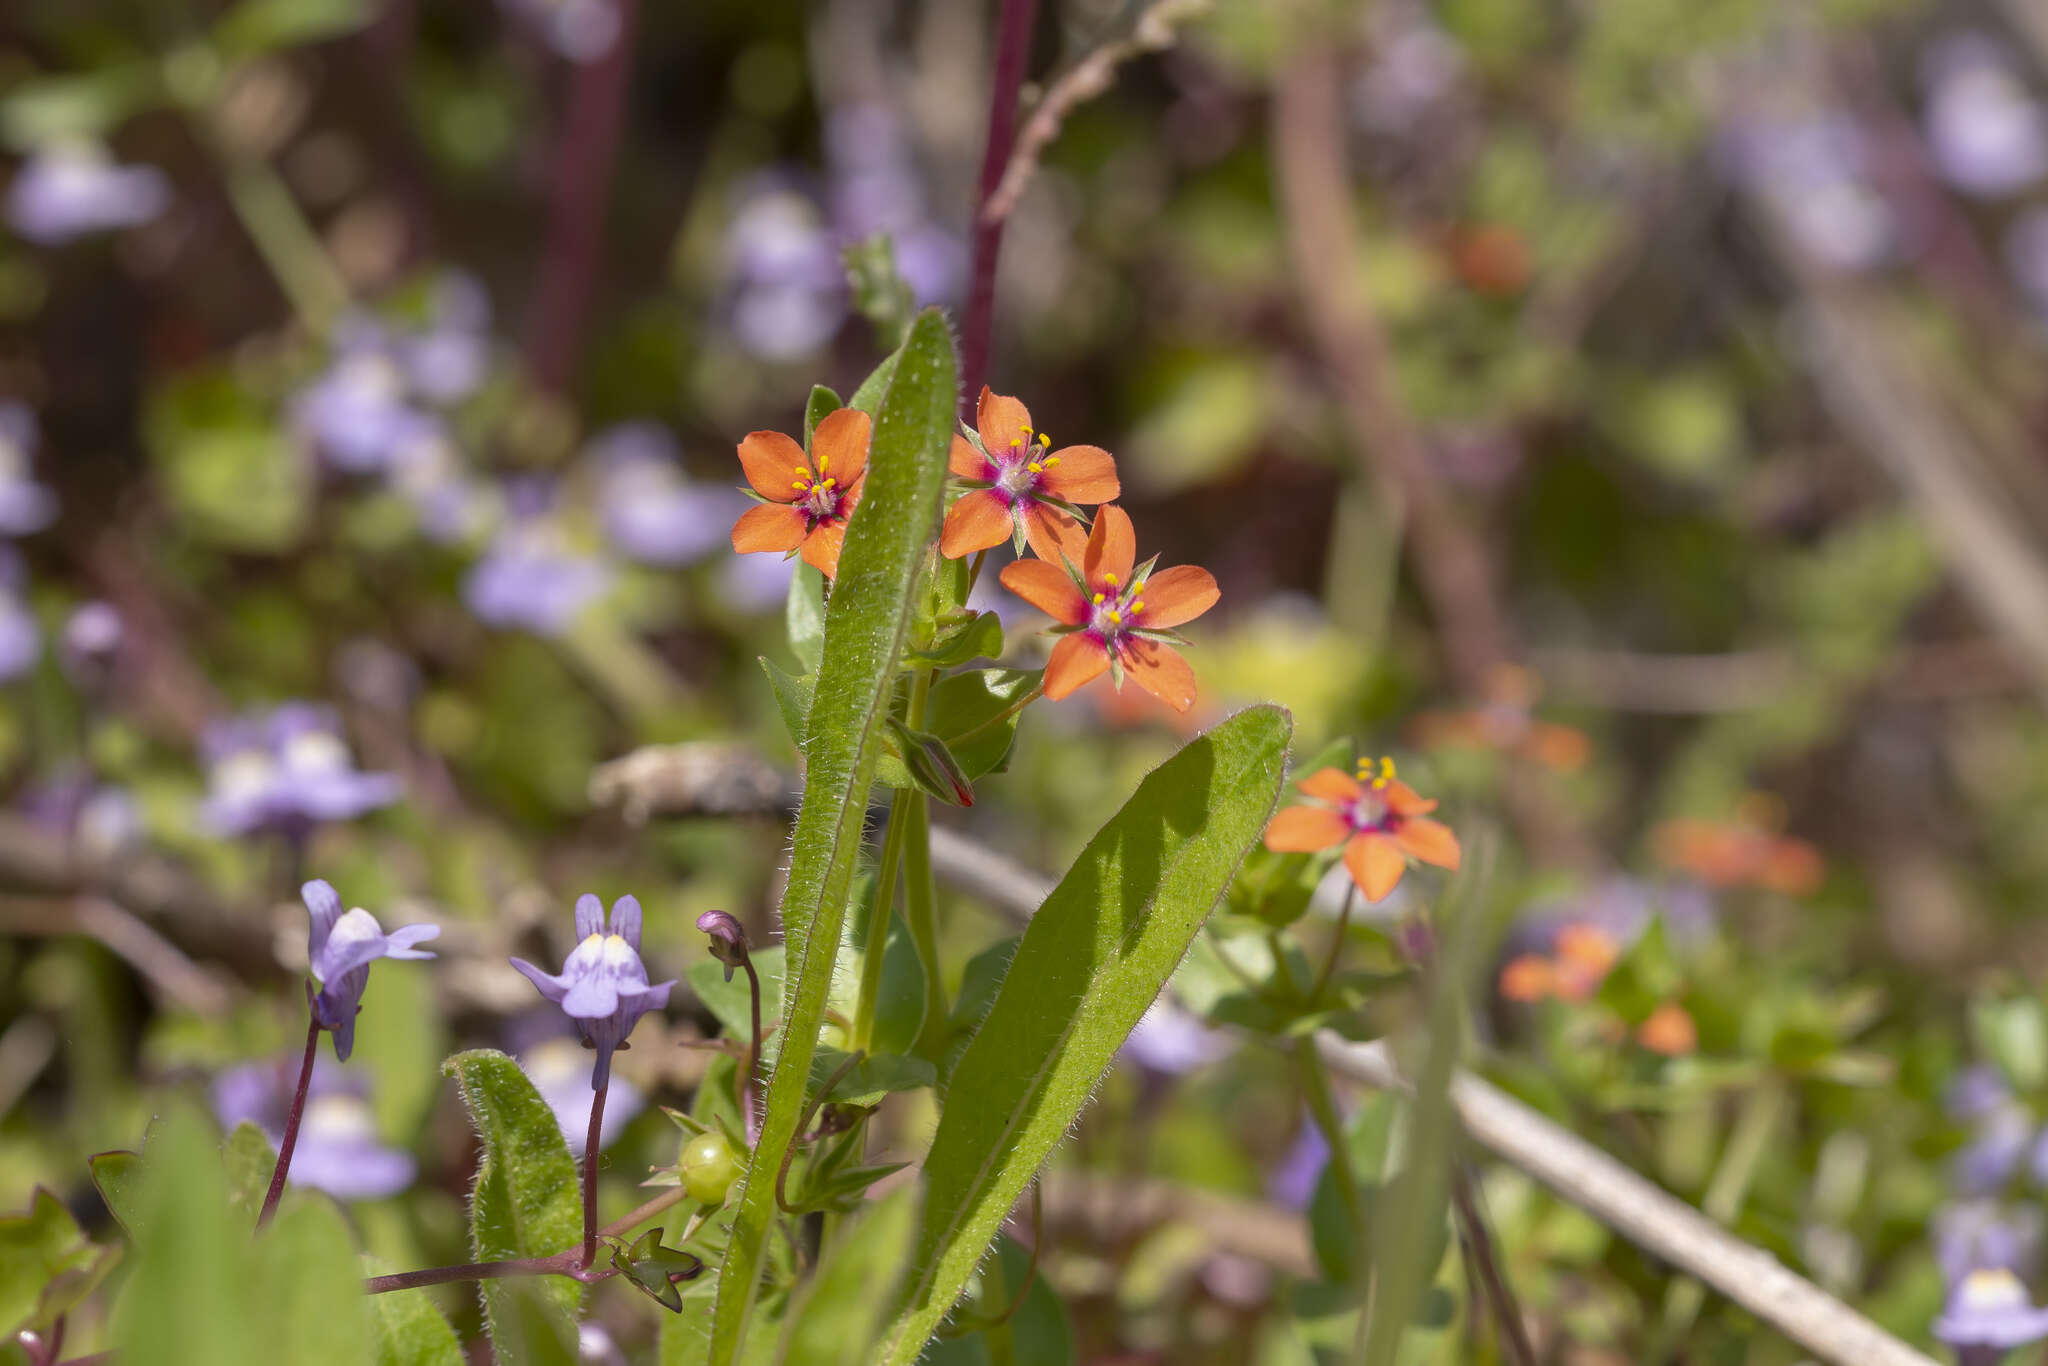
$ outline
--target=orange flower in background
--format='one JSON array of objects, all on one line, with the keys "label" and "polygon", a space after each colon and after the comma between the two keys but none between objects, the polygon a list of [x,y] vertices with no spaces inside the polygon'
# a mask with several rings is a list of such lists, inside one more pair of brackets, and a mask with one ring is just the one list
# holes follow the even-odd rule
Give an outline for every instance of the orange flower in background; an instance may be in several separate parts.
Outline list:
[{"label": "orange flower in background", "polygon": [[1497,986],[1503,998],[1527,1004],[1550,998],[1575,1003],[1591,998],[1620,957],[1621,948],[1609,933],[1589,923],[1572,922],[1557,929],[1550,954],[1529,953],[1518,956],[1502,969]]},{"label": "orange flower in background", "polygon": [[1637,1029],[1636,1037],[1639,1044],[1650,1051],[1669,1057],[1687,1056],[1697,1049],[1697,1030],[1692,1016],[1677,1002],[1666,1002],[1656,1007]]},{"label": "orange flower in background", "polygon": [[989,548],[1009,539],[1027,542],[1036,556],[1057,566],[1063,558],[1077,562],[1082,556],[1088,530],[1075,505],[1104,503],[1117,497],[1121,489],[1112,456],[1098,446],[1078,445],[1052,450],[1047,435],[1033,430],[1028,409],[1015,397],[997,395],[984,385],[978,401],[976,442],[956,434],[949,454],[949,469],[970,487],[949,509],[941,532],[940,552],[951,559]]},{"label": "orange flower in background", "polygon": [[732,544],[735,552],[795,551],[829,578],[835,576],[848,520],[861,496],[871,434],[869,414],[844,407],[827,415],[815,426],[809,456],[793,438],[778,432],[756,430],[739,443],[738,454],[750,486],[764,502],[742,514],[732,529]]},{"label": "orange flower in background", "polygon": [[1193,670],[1171,644],[1182,639],[1170,629],[1202,615],[1221,595],[1212,574],[1195,566],[1180,566],[1153,573],[1151,560],[1135,568],[1135,534],[1129,517],[1120,507],[1102,506],[1076,566],[1070,555],[1061,564],[1043,559],[1020,559],[1003,568],[1000,581],[1008,590],[1061,623],[1054,630],[1063,636],[1052,652],[1044,673],[1044,696],[1058,701],[1107,671],[1120,689],[1126,675],[1177,711],[1188,711],[1197,696]]},{"label": "orange flower in background", "polygon": [[1265,846],[1275,852],[1311,852],[1343,845],[1343,860],[1354,881],[1370,901],[1382,901],[1401,880],[1410,857],[1450,870],[1458,869],[1461,851],[1454,832],[1426,815],[1438,806],[1398,780],[1392,760],[1382,759],[1375,776],[1368,761],[1361,761],[1356,779],[1335,768],[1322,768],[1297,784],[1314,803],[1287,808],[1276,814],[1265,832]]},{"label": "orange flower in background", "polygon": [[1504,966],[1499,977],[1498,986],[1502,998],[1521,1003],[1532,1003],[1546,999],[1556,994],[1556,968],[1549,958],[1534,953],[1519,955]]},{"label": "orange flower in background", "polygon": [[1659,824],[1652,836],[1658,857],[1669,865],[1687,872],[1716,887],[1752,886],[1790,896],[1811,895],[1824,880],[1825,866],[1819,850],[1805,841],[1780,834],[1784,818],[1783,802],[1762,793],[1743,800],[1733,821],[1714,821],[1697,818],[1675,818]]},{"label": "orange flower in background", "polygon": [[1417,719],[1413,730],[1418,743],[1427,747],[1443,745],[1489,749],[1523,758],[1562,772],[1573,772],[1583,767],[1591,755],[1591,740],[1577,728],[1536,720],[1532,709],[1542,693],[1540,681],[1528,669],[1507,665],[1489,679],[1486,704],[1464,711],[1428,713]]}]

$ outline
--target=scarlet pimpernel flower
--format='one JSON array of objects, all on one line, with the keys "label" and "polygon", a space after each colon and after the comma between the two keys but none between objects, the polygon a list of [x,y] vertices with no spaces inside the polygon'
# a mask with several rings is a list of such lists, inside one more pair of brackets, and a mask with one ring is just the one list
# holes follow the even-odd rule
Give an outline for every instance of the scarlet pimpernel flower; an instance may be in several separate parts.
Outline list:
[{"label": "scarlet pimpernel flower", "polygon": [[1045,695],[1056,701],[1106,672],[1121,689],[1126,673],[1146,691],[1179,712],[1195,705],[1195,672],[1171,644],[1181,639],[1171,628],[1193,620],[1214,606],[1219,594],[1214,574],[1189,564],[1151,572],[1156,556],[1135,567],[1138,541],[1128,513],[1113,505],[1098,512],[1078,567],[1064,555],[1056,565],[1043,560],[1019,560],[1003,567],[1003,586],[1060,624],[1052,630],[1063,637],[1045,666]]},{"label": "scarlet pimpernel flower", "polygon": [[871,418],[857,409],[843,408],[826,415],[813,430],[809,454],[790,437],[779,432],[755,431],[738,444],[738,455],[754,494],[765,501],[741,515],[731,533],[735,552],[800,551],[802,558],[829,577],[835,577],[848,520],[861,497],[871,435]]},{"label": "scarlet pimpernel flower", "polygon": [[1360,762],[1356,778],[1335,768],[1321,768],[1297,785],[1313,802],[1281,810],[1269,824],[1265,836],[1266,847],[1275,852],[1311,852],[1342,846],[1345,866],[1364,895],[1375,903],[1390,894],[1403,876],[1410,857],[1453,871],[1460,865],[1460,847],[1453,831],[1427,815],[1438,806],[1398,779],[1392,759],[1381,759],[1376,772],[1368,760]]},{"label": "scarlet pimpernel flower", "polygon": [[665,1008],[674,980],[651,985],[639,953],[643,913],[636,898],[624,895],[613,904],[608,930],[603,905],[595,895],[584,894],[575,905],[575,922],[579,941],[559,975],[552,975],[518,957],[510,962],[573,1021],[582,1039],[597,1054],[591,1082],[593,1091],[607,1087],[612,1053],[623,1045],[643,1013]]},{"label": "scarlet pimpernel flower", "polygon": [[412,946],[439,935],[439,925],[406,925],[386,935],[373,915],[360,907],[344,911],[337,891],[326,881],[313,880],[302,886],[302,899],[310,914],[308,950],[309,967],[320,988],[309,992],[313,1016],[319,1027],[333,1033],[336,1058],[346,1062],[352,1050],[356,1018],[367,982],[370,963],[378,959],[413,960],[431,959],[435,955]]},{"label": "scarlet pimpernel flower", "polygon": [[1033,431],[1029,410],[1015,397],[997,395],[984,385],[979,398],[975,436],[954,436],[949,457],[949,470],[969,488],[949,509],[942,531],[941,553],[953,559],[1012,540],[1020,553],[1025,543],[1042,559],[1055,564],[1082,555],[1087,528],[1077,505],[1104,503],[1119,496],[1120,486],[1112,456],[1100,447],[1079,444],[1054,450],[1046,433]]}]

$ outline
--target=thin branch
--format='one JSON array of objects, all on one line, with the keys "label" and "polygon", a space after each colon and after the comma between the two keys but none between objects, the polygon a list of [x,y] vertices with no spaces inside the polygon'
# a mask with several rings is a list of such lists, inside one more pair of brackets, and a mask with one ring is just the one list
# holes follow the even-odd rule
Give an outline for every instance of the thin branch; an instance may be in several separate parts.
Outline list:
[{"label": "thin branch", "polygon": [[991,89],[987,132],[979,183],[977,211],[972,237],[970,289],[961,334],[961,402],[969,412],[988,376],[997,264],[1004,225],[1001,217],[990,218],[985,212],[1008,162],[1016,128],[1018,100],[1036,17],[1037,0],[1002,0]]},{"label": "thin branch", "polygon": [[321,1032],[319,1021],[316,1016],[310,1021],[301,1069],[287,1115],[274,1170],[256,1225],[259,1230],[265,1227],[274,1215],[284,1190],[306,1104]]},{"label": "thin branch", "polygon": [[[1935,1366],[1931,1358],[1889,1334],[1861,1314],[1609,1156],[1477,1076],[1460,1071],[1451,1082],[1452,1103],[1469,1136],[1630,1241],[1706,1283],[1824,1361],[1840,1366]],[[1318,1048],[1333,1071],[1378,1089],[1403,1089],[1407,1083],[1383,1044],[1357,1044],[1325,1031],[1317,1035]]]},{"label": "thin branch", "polygon": [[1001,221],[1012,212],[1038,168],[1044,152],[1058,135],[1066,117],[1079,105],[1108,91],[1118,66],[1144,54],[1169,48],[1176,42],[1176,27],[1209,12],[1212,0],[1155,0],[1139,15],[1129,35],[1105,43],[1085,55],[1051,84],[1018,134],[999,184],[980,209],[982,222]]}]

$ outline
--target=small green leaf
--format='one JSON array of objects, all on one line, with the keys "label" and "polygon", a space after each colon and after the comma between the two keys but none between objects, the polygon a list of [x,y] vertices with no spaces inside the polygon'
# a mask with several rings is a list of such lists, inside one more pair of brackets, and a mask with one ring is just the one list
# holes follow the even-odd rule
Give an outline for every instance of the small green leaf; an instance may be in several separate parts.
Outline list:
[{"label": "small green leaf", "polygon": [[926,1002],[924,970],[914,942],[900,914],[892,913],[885,949],[872,1040],[876,1054],[909,1053],[921,1033]]},{"label": "small green leaf", "polygon": [[[425,1290],[407,1290],[370,1296],[374,1310],[375,1366],[464,1366],[465,1358],[453,1328]],[[371,1274],[382,1274],[392,1268],[380,1266]]]},{"label": "small green leaf", "polygon": [[253,1123],[245,1121],[230,1134],[223,1148],[223,1158],[228,1176],[230,1201],[247,1219],[252,1227],[260,1211],[275,1169],[277,1154],[260,1128]]},{"label": "small green leaf", "polygon": [[926,728],[947,742],[956,761],[970,780],[1005,770],[1021,713],[996,721],[992,720],[1040,684],[1041,674],[1037,671],[986,669],[957,674],[940,680],[929,692]]},{"label": "small green leaf", "polygon": [[803,752],[808,731],[808,719],[815,688],[815,673],[790,674],[765,657],[759,661],[768,677],[773,695],[786,728],[799,754]]},{"label": "small green leaf", "polygon": [[905,1186],[869,1205],[860,1215],[844,1223],[825,1247],[815,1272],[798,1291],[785,1327],[778,1366],[867,1366],[891,1286],[884,1283],[907,1258],[915,1214],[915,1189]]},{"label": "small green leaf", "polygon": [[1032,919],[986,1019],[951,1074],[944,1110],[925,1165],[927,1187],[917,1249],[880,1359],[902,1366],[917,1360],[935,1329],[951,1309],[1008,1212],[1073,1122],[1119,1048],[1171,974],[1275,808],[1283,779],[1291,721],[1279,707],[1247,709],[1190,743],[1146,778],[1120,812],[1098,833]]},{"label": "small green leaf", "polygon": [[250,58],[289,48],[317,43],[342,36],[366,25],[373,14],[368,0],[242,0],[215,23],[214,34],[216,46],[225,58]]},{"label": "small green leaf", "polygon": [[797,817],[782,919],[789,969],[779,1055],[769,1082],[759,1144],[737,1198],[731,1240],[718,1282],[709,1366],[729,1366],[739,1357],[776,1209],[774,1176],[797,1135],[823,1012],[835,976],[843,926],[864,833],[867,797],[879,761],[881,724],[890,704],[897,663],[910,627],[917,574],[937,530],[957,386],[952,342],[941,313],[929,309],[917,319],[900,351],[863,385],[853,404],[872,403],[876,414],[864,495],[849,525],[825,624],[825,646],[808,726],[805,789]]},{"label": "small green leaf", "polygon": [[[806,674],[814,676],[822,659],[824,640],[824,580],[820,571],[806,563],[799,562],[791,579],[786,601],[785,618],[790,647]],[[801,749],[801,735],[795,737]]]},{"label": "small green leaf", "polygon": [[87,1162],[95,1186],[114,1217],[132,1237],[141,1231],[144,1215],[140,1199],[143,1166],[141,1154],[130,1150],[114,1150],[93,1155]]},{"label": "small green leaf", "polygon": [[120,1248],[95,1244],[88,1240],[61,1201],[40,1186],[34,1191],[28,1211],[0,1215],[0,1341],[7,1341],[24,1328],[46,1332],[54,1321],[88,1296],[119,1258]]},{"label": "small green leaf", "polygon": [[[933,1064],[925,1059],[901,1055],[875,1054],[864,1058],[836,1081],[826,1099],[831,1102],[865,1107],[877,1104],[886,1094],[929,1087],[935,1084],[936,1072]],[[844,1064],[850,1055],[837,1049],[820,1046],[812,1063],[813,1090],[822,1085]]]},{"label": "small green leaf", "polygon": [[[443,1064],[443,1072],[456,1080],[482,1146],[472,1198],[472,1254],[479,1261],[548,1256],[562,1251],[581,1240],[582,1218],[578,1172],[552,1111],[511,1057],[492,1050],[472,1050],[454,1055]],[[581,1299],[581,1285],[564,1277],[545,1277],[537,1285],[514,1280],[483,1281],[479,1287],[487,1327],[502,1366],[575,1360],[574,1312]]]},{"label": "small green leaf", "polygon": [[951,668],[978,658],[995,658],[1001,656],[1004,646],[1004,634],[1000,618],[993,611],[979,613],[948,628],[927,649],[909,652],[906,656],[906,665],[935,668]]},{"label": "small green leaf", "polygon": [[[808,399],[805,412],[804,445],[808,449],[817,424],[826,416],[846,405],[835,391],[825,385],[814,385]],[[817,571],[806,565],[813,575],[818,575]]]}]

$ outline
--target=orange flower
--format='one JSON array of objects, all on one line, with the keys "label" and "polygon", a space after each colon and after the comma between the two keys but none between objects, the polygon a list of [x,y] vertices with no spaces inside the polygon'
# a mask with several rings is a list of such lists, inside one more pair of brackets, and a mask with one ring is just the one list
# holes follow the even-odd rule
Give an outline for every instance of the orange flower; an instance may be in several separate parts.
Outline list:
[{"label": "orange flower", "polygon": [[1697,1028],[1690,1014],[1677,1002],[1666,1002],[1656,1007],[1637,1029],[1637,1040],[1646,1049],[1671,1058],[1691,1054],[1697,1048]]},{"label": "orange flower", "polygon": [[978,402],[976,442],[956,434],[949,455],[950,471],[971,489],[952,505],[945,519],[939,548],[946,557],[957,558],[1011,539],[1028,544],[1038,557],[1057,566],[1064,558],[1079,561],[1087,532],[1076,505],[1102,503],[1118,497],[1120,485],[1111,455],[1091,444],[1052,449],[1044,432],[1034,433],[1026,406],[1014,397],[997,395],[984,385]]},{"label": "orange flower", "polygon": [[1058,564],[1042,559],[1020,559],[1003,568],[1002,585],[1061,624],[1054,631],[1063,636],[1052,652],[1044,673],[1045,697],[1059,700],[1107,671],[1120,689],[1126,674],[1159,699],[1184,713],[1197,696],[1193,670],[1171,644],[1182,639],[1170,629],[1202,615],[1221,596],[1214,577],[1204,569],[1185,565],[1152,573],[1153,560],[1135,568],[1135,535],[1129,516],[1116,506],[1101,507],[1076,567],[1071,555]]},{"label": "orange flower", "polygon": [[1595,926],[1575,921],[1561,928],[1555,937],[1553,948],[1555,957],[1556,991],[1560,999],[1576,1001],[1589,999],[1620,957],[1620,948],[1609,934]]},{"label": "orange flower", "polygon": [[1569,726],[1535,720],[1533,709],[1542,689],[1534,674],[1518,666],[1505,666],[1488,683],[1486,704],[1469,710],[1425,714],[1415,723],[1414,736],[1420,745],[1489,749],[1514,755],[1569,774],[1583,768],[1591,754],[1591,742],[1585,733]]},{"label": "orange flower", "polygon": [[1361,761],[1356,779],[1335,768],[1319,769],[1298,785],[1315,803],[1287,808],[1275,816],[1265,832],[1265,847],[1276,852],[1308,852],[1344,845],[1343,859],[1353,879],[1368,899],[1377,902],[1389,895],[1404,874],[1409,857],[1454,871],[1460,864],[1460,848],[1454,833],[1440,822],[1425,818],[1438,804],[1422,798],[1396,778],[1392,760],[1382,758],[1377,776],[1370,776],[1370,764]]},{"label": "orange flower", "polygon": [[848,520],[861,496],[871,434],[869,414],[844,407],[825,416],[813,430],[810,456],[790,437],[778,432],[756,430],[739,443],[738,454],[750,486],[764,502],[741,515],[731,532],[735,552],[801,551],[802,558],[829,578],[835,576]]},{"label": "orange flower", "polygon": [[1660,860],[1685,871],[1716,887],[1753,886],[1792,897],[1811,895],[1825,879],[1825,863],[1819,851],[1806,841],[1776,833],[1784,820],[1781,805],[1759,795],[1743,801],[1734,820],[1725,822],[1687,817],[1670,819],[1657,826],[1652,838]]},{"label": "orange flower", "polygon": [[1508,962],[1501,970],[1498,986],[1501,997],[1511,1001],[1531,1003],[1551,997],[1556,991],[1555,967],[1549,959],[1537,954],[1523,954]]}]

